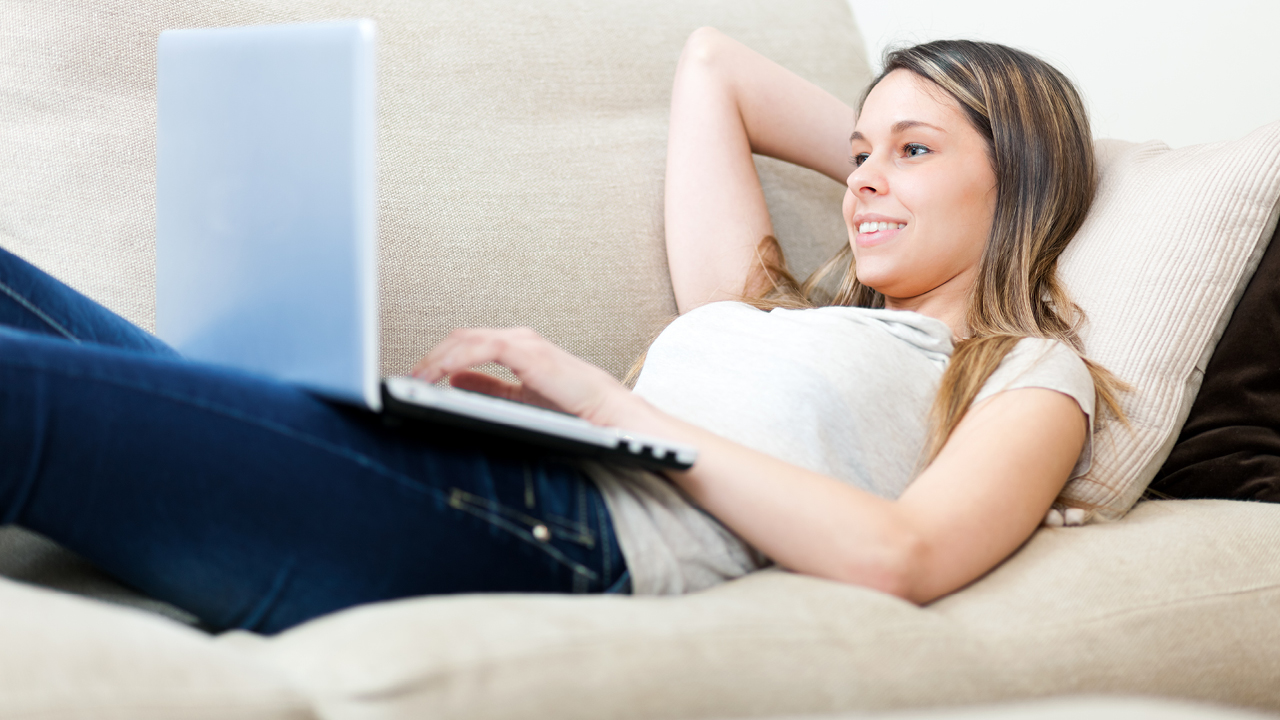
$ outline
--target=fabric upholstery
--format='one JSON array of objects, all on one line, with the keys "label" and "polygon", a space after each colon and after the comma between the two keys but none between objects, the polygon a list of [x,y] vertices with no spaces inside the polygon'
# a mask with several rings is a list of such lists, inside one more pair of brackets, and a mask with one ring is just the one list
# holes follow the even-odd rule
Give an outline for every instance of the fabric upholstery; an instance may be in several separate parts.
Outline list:
[{"label": "fabric upholstery", "polygon": [[1096,506],[1098,518],[1117,519],[1136,502],[1169,453],[1197,393],[1205,365],[1261,255],[1275,225],[1280,195],[1280,124],[1269,124],[1238,140],[1176,149],[1154,142],[1137,145],[1105,141],[1099,144],[1101,180],[1094,206],[1060,261],[1060,275],[1073,297],[1089,315],[1082,334],[1087,355],[1134,387],[1121,400],[1131,426],[1112,422],[1095,434],[1092,470],[1084,477],[1070,482],[1061,498],[1068,505]]},{"label": "fabric upholstery", "polygon": [[[289,22],[365,16],[379,21],[379,224],[383,370],[402,374],[450,329],[469,325],[528,325],[620,376],[675,311],[662,248],[662,189],[668,97],[678,55],[688,33],[702,25],[715,25],[852,103],[871,75],[846,4],[835,0],[650,3],[555,2],[351,0],[153,0],[91,4],[58,0],[0,5],[0,244],[150,330],[154,322],[155,151],[155,57],[157,33],[167,28]],[[779,236],[801,268],[812,268],[847,240],[839,210],[842,185],[778,162],[760,161]]]},{"label": "fabric upholstery", "polygon": [[315,717],[306,698],[291,688],[284,676],[236,652],[212,642],[205,634],[150,613],[98,603],[0,578],[0,718],[147,720],[239,719],[302,720]]},{"label": "fabric upholstery", "polygon": [[1017,555],[967,589],[924,608],[868,590],[781,572],[761,572],[702,593],[674,598],[479,596],[418,599],[358,608],[303,625],[269,640],[239,632],[220,637],[287,673],[329,719],[407,717],[464,718],[719,718],[963,705],[1068,693],[1140,694],[1279,710],[1280,624],[1280,506],[1225,501],[1144,502],[1124,522],[1040,530]]},{"label": "fabric upholstery", "polygon": [[1271,714],[1200,703],[1174,702],[1150,698],[1092,696],[1061,696],[1042,700],[967,707],[870,714],[854,713],[832,715],[793,717],[788,720],[1079,720],[1083,718],[1095,720],[1262,720],[1275,717]]},{"label": "fabric upholstery", "polygon": [[[1017,556],[971,587],[924,609],[873,592],[779,572],[758,574],[702,594],[679,598],[443,597],[368,606],[329,616],[272,639],[236,633],[213,639],[169,620],[3,580],[0,590],[0,717],[309,717],[309,707],[325,718],[468,717],[719,717],[952,705],[1080,692],[1153,694],[1280,710],[1280,625],[1280,508],[1255,503],[1146,503],[1119,524],[1040,531]],[[851,101],[870,75],[844,0],[646,3],[360,0],[117,0],[0,2],[0,242],[147,328],[154,317],[154,59],[160,29],[369,16],[381,22],[379,207],[384,372],[402,371],[449,328],[462,324],[528,324],[619,375],[673,310],[661,243],[661,183],[667,95],[681,42],[698,25],[715,25]],[[1198,371],[1258,250],[1255,238],[1275,200],[1254,183],[1274,160],[1272,135],[1244,152],[1239,146],[1171,152],[1152,145],[1115,149],[1095,216],[1063,265],[1072,289],[1099,326],[1086,340],[1095,359],[1132,381],[1167,374],[1170,379],[1130,409],[1142,436],[1120,439],[1105,472],[1076,495],[1127,507],[1194,395]],[[801,274],[844,241],[837,183],[762,159],[763,182],[780,238]],[[1213,245],[1161,245],[1188,227],[1204,233]],[[10,555],[6,571],[44,582],[52,577]],[[1155,293],[1167,279],[1196,281]]]},{"label": "fabric upholstery", "polygon": [[1151,485],[1151,489],[1169,497],[1242,499],[1280,502],[1280,241],[1280,227],[1276,230],[1254,276],[1241,299],[1205,371],[1203,383],[1171,454]]}]

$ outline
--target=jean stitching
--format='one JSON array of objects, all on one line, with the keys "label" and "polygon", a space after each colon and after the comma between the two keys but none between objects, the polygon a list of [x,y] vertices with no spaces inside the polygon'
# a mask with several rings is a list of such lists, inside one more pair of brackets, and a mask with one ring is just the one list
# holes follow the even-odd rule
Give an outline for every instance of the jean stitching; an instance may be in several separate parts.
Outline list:
[{"label": "jean stitching", "polygon": [[296,562],[294,558],[290,558],[276,575],[266,593],[250,611],[242,622],[238,624],[239,629],[256,630],[266,616],[283,594],[287,585],[287,582],[292,575]]},{"label": "jean stitching", "polygon": [[57,374],[71,378],[91,379],[110,385],[134,390],[212,412],[216,414],[270,431],[351,461],[358,465],[388,478],[404,486],[433,494],[442,502],[448,502],[448,496],[441,490],[421,483],[410,477],[394,471],[366,455],[326,441],[322,439],[280,424],[254,418],[231,408],[213,403],[127,382],[59,369],[52,369],[20,363],[14,363],[20,366]]},{"label": "jean stitching", "polygon": [[0,291],[12,299],[66,338],[76,343],[81,343],[80,339],[75,336],[32,303],[19,294],[4,282],[0,280]]},{"label": "jean stitching", "polygon": [[[559,537],[577,540],[588,547],[594,546],[594,540],[588,528],[555,514],[547,512],[540,517],[528,515],[497,501],[467,492],[458,488],[453,488],[453,493],[463,493],[475,504],[484,506],[491,511],[501,513],[513,519],[523,522],[531,527],[540,524],[546,524],[549,530]],[[523,466],[525,482],[525,504],[537,505],[531,502],[533,481],[529,464]]]},{"label": "jean stitching", "polygon": [[543,516],[545,522],[549,524],[553,523],[559,526],[567,534],[571,534],[576,537],[580,537],[587,542],[593,542],[589,527],[585,527],[582,523],[576,522],[559,515],[548,513]]},{"label": "jean stitching", "polygon": [[536,503],[534,491],[534,485],[531,470],[528,463],[522,464],[524,483],[524,498],[526,509],[531,510],[535,509]]},{"label": "jean stitching", "polygon": [[591,546],[595,546],[594,536],[591,530],[588,516],[587,501],[586,484],[579,479],[577,486],[578,508],[578,522],[577,526],[585,542]]},{"label": "jean stitching", "polygon": [[622,588],[630,585],[630,576],[629,569],[626,569],[613,584],[603,591],[604,594],[620,594],[623,592]]},{"label": "jean stitching", "polygon": [[578,542],[588,547],[594,546],[594,540],[589,533],[584,534],[576,528],[567,531],[553,525],[553,521],[559,519],[552,516],[547,516],[540,518],[522,513],[501,503],[466,491],[458,488],[451,488],[451,501],[455,498],[481,508],[489,512],[501,515],[524,524],[531,528],[538,525],[545,525],[554,536]]},{"label": "jean stitching", "polygon": [[606,525],[605,513],[599,502],[595,503],[596,517],[601,546],[603,574],[601,589],[606,589],[604,585],[612,576],[612,558],[611,535]]},{"label": "jean stitching", "polygon": [[587,519],[585,486],[580,480],[576,486],[578,502],[578,520],[573,520],[554,513],[544,513],[544,518],[549,522],[554,522],[561,525],[576,536],[576,540],[587,547],[594,547],[596,541]]},{"label": "jean stitching", "polygon": [[469,493],[455,488],[450,498],[450,506],[468,513],[507,531],[519,539],[545,552],[555,560],[574,571],[577,576],[584,576],[592,580],[598,577],[595,572],[569,558],[553,546],[538,540],[527,530],[509,521],[500,514],[488,509],[479,503],[469,503],[466,496],[475,497]]}]

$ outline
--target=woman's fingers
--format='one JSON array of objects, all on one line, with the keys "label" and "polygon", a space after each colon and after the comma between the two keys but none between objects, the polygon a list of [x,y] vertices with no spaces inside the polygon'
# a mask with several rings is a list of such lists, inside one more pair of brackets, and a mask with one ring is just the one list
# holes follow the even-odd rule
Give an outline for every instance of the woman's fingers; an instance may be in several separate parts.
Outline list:
[{"label": "woman's fingers", "polygon": [[[606,372],[564,351],[526,327],[505,329],[464,329],[455,331],[425,356],[412,371],[414,375],[431,383],[450,376],[457,387],[568,412],[606,425],[613,414],[608,408],[616,407],[620,395],[629,395],[624,387]],[[521,382],[515,385],[469,369],[487,363],[495,363],[510,369]]]},{"label": "woman's fingers", "polygon": [[521,368],[526,365],[530,345],[546,341],[531,330],[524,328],[496,329],[456,329],[433,349],[414,367],[412,374],[431,383],[469,368],[494,361],[511,369],[519,376]]},{"label": "woman's fingers", "polygon": [[449,379],[450,385],[456,388],[485,394],[510,400],[521,401],[522,387],[485,373],[465,370],[453,374]]},{"label": "woman's fingers", "polygon": [[564,411],[561,407],[540,394],[519,383],[512,383],[482,372],[464,370],[450,376],[450,384],[456,388],[555,410]]}]

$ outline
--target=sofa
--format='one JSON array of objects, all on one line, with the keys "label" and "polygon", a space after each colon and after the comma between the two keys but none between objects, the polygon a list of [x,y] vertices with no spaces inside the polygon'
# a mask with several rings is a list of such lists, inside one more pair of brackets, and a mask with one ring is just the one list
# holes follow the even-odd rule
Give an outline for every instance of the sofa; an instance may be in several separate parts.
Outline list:
[{"label": "sofa", "polygon": [[[1090,314],[1086,349],[1136,388],[1126,401],[1132,424],[1100,431],[1094,445],[1101,474],[1066,489],[1062,501],[1092,508],[1084,527],[1041,527],[1016,554],[969,587],[922,607],[876,592],[772,569],[700,593],[678,597],[457,596],[409,599],[351,608],[269,637],[237,630],[212,636],[184,611],[134,592],[48,540],[15,526],[0,533],[0,718],[500,718],[973,717],[1254,717],[1280,709],[1280,506],[1249,501],[1142,499],[1143,490],[1173,447],[1218,339],[1274,235],[1280,190],[1280,128],[1269,125],[1242,142],[1175,151],[1156,143],[1099,142],[1103,182],[1097,207],[1062,263],[1068,286]],[[0,14],[0,243],[145,328],[154,327],[155,44],[161,29],[371,17],[379,24],[379,259],[383,371],[401,374],[451,327],[526,324],[620,377],[675,311],[662,248],[662,183],[669,84],[685,37],[700,25],[717,27],[852,103],[871,76],[864,46],[844,0],[646,2],[445,0],[5,0]],[[756,159],[777,234],[800,275],[845,243],[838,183],[767,158]],[[1139,216],[1151,192],[1168,202]]]}]

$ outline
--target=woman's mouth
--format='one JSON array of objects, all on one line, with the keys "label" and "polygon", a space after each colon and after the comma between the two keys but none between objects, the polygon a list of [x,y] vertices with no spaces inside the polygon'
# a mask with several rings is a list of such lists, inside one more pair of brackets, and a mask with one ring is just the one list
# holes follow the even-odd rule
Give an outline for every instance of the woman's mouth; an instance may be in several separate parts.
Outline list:
[{"label": "woman's mouth", "polygon": [[900,229],[905,227],[907,223],[879,222],[864,222],[859,225],[859,233],[869,233],[893,229]]},{"label": "woman's mouth", "polygon": [[857,228],[858,232],[856,239],[858,245],[863,247],[876,245],[889,240],[900,230],[906,227],[906,223],[866,221],[858,224]]}]

